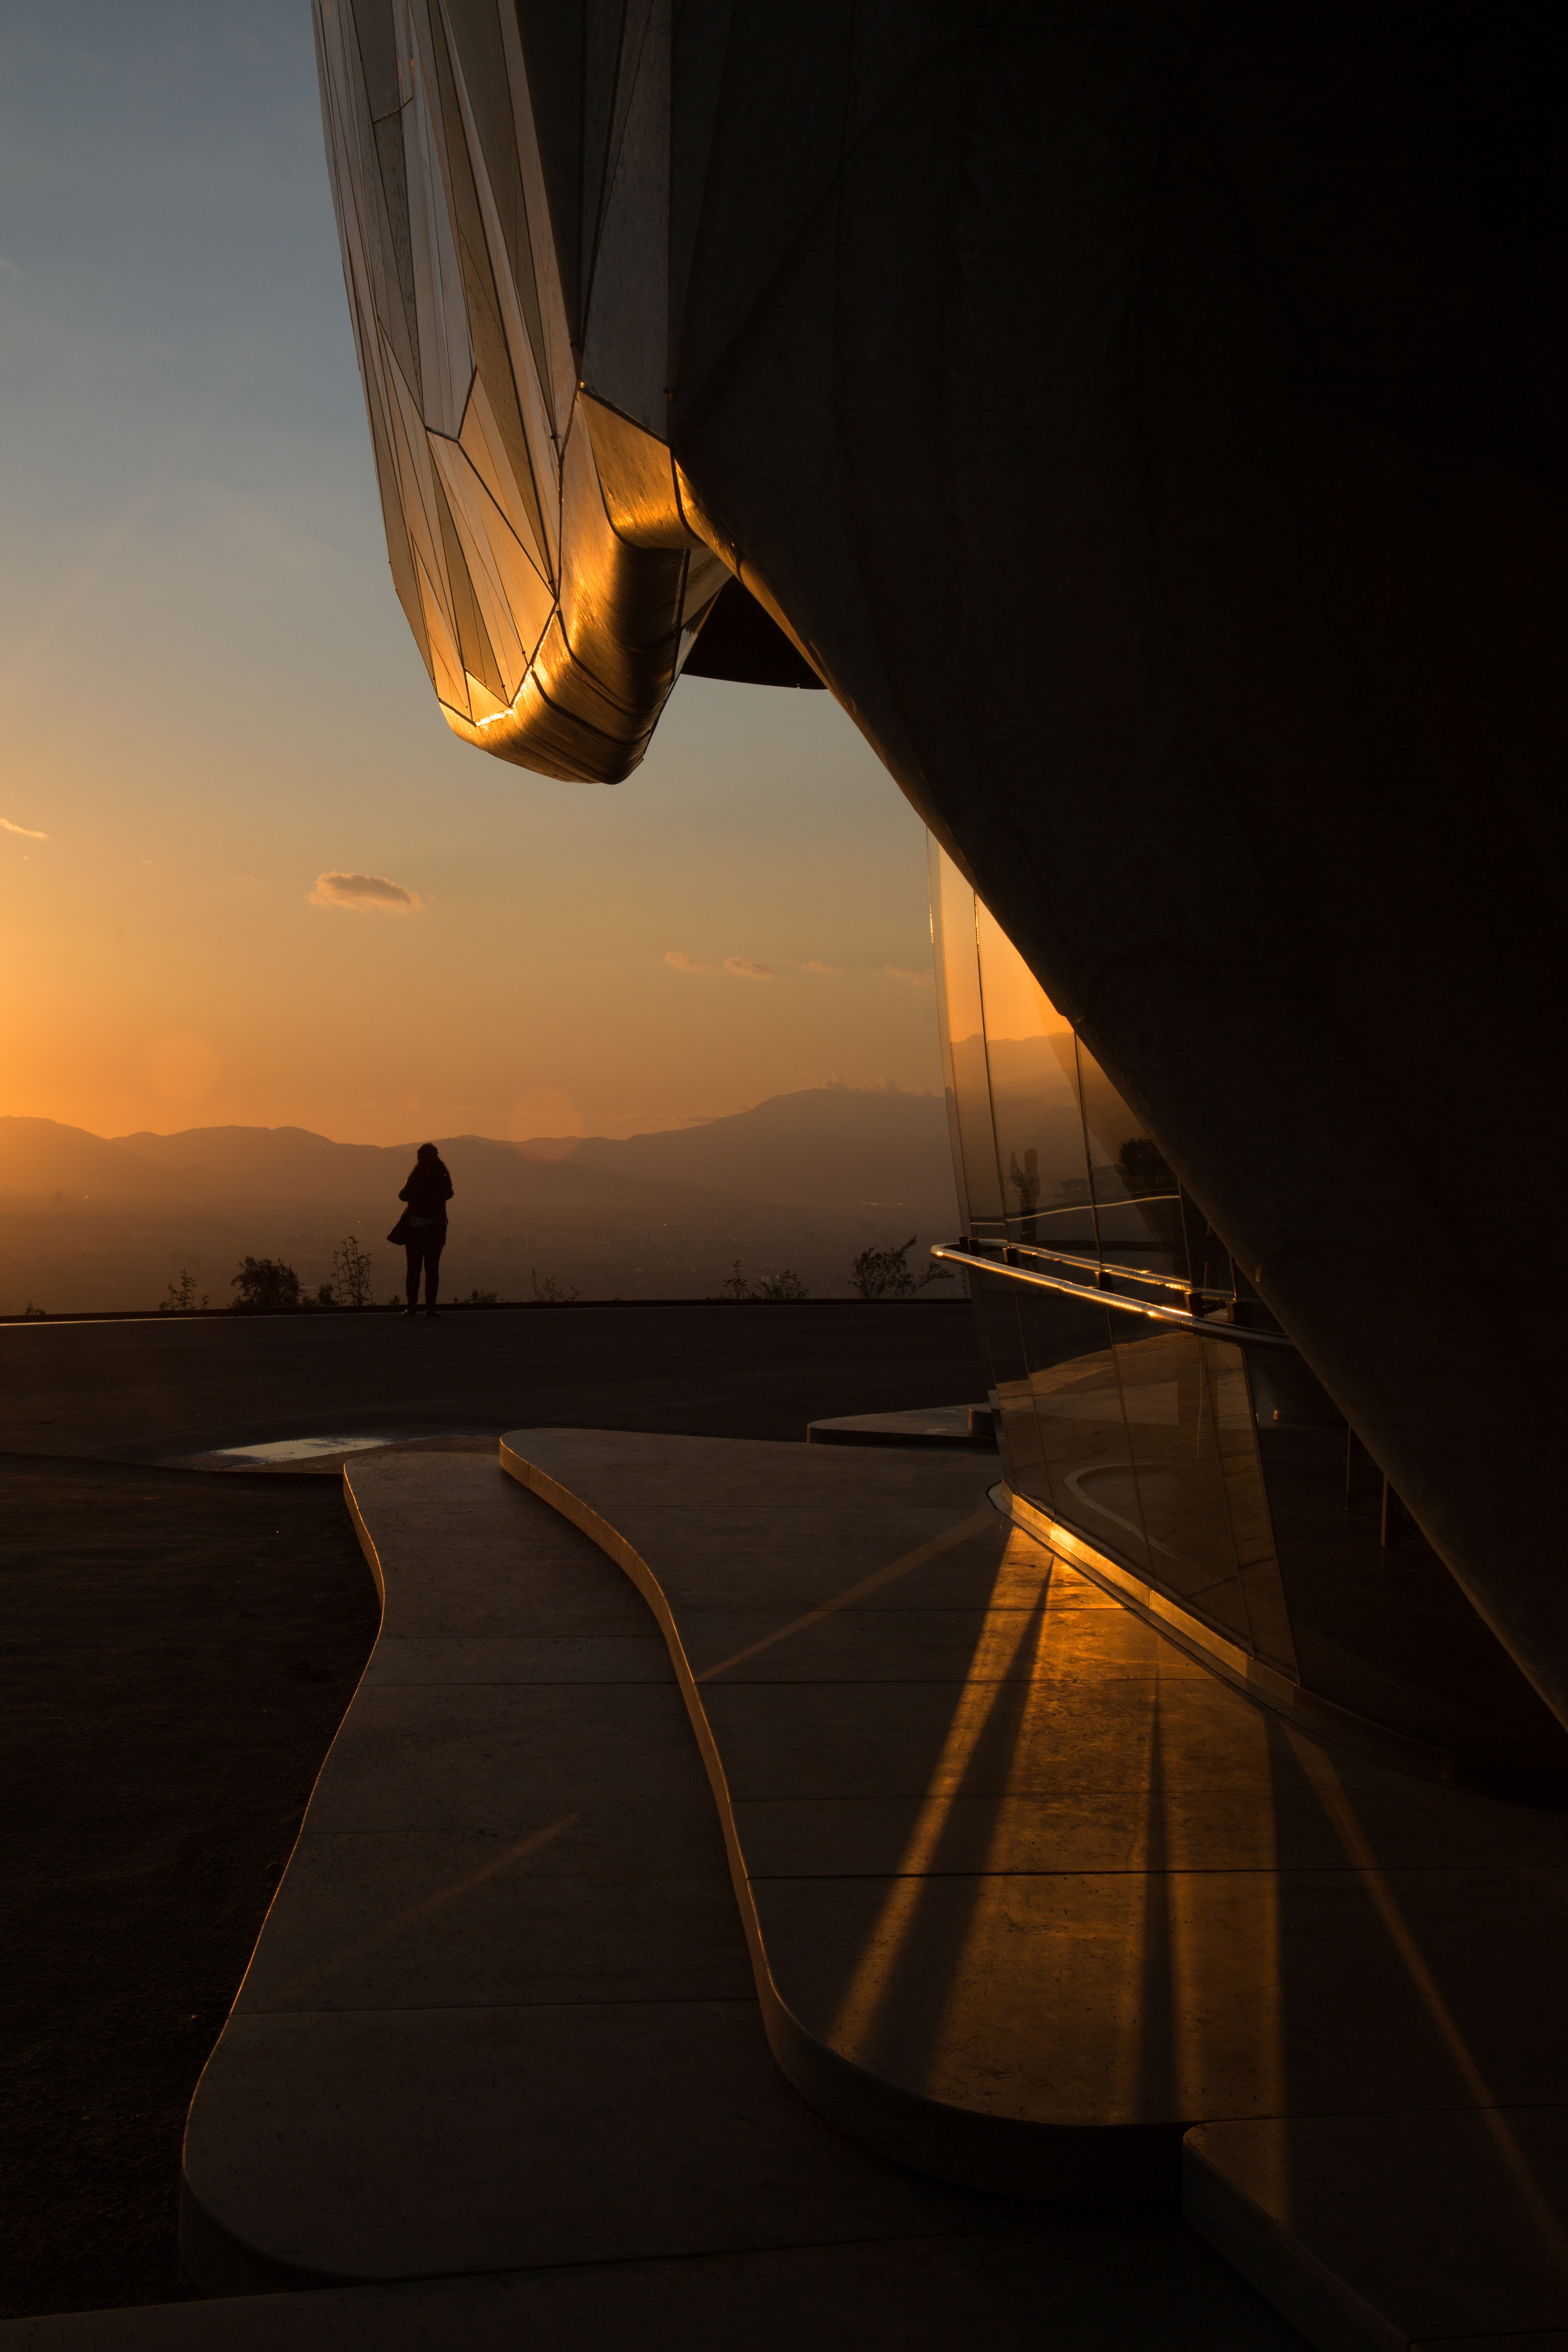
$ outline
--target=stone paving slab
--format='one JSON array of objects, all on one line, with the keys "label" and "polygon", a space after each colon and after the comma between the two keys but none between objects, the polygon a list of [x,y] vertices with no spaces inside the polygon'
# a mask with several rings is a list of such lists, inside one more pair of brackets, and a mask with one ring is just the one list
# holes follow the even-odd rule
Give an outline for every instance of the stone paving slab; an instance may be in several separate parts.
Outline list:
[{"label": "stone paving slab", "polygon": [[380,2279],[637,2259],[1021,2224],[1021,2213],[881,2162],[827,2126],[790,2092],[773,2064],[752,1998],[722,2002],[653,1999],[236,2015],[219,2048],[220,2078],[198,2093],[186,2154],[186,2179],[207,2216],[236,2236],[257,2236],[278,2273],[305,2279]]},{"label": "stone paving slab", "polygon": [[448,1679],[471,1689],[489,1684],[606,1685],[616,1683],[673,1683],[674,1672],[664,1643],[651,1631],[646,1638],[554,1635],[510,1640],[485,1635],[468,1640],[384,1638],[376,1648],[374,1682],[378,1688],[403,1684],[420,1685]]},{"label": "stone paving slab", "polygon": [[[585,1836],[543,1833],[532,1842],[482,1832],[313,1832],[294,1857],[289,1902],[278,1911],[248,1971],[237,2014],[609,2001],[750,2000],[752,1974],[736,1927],[732,1895],[695,1837],[671,1836],[667,1808],[603,1812]],[[402,1907],[388,1918],[385,1890],[398,1887]]]},{"label": "stone paving slab", "polygon": [[1307,2116],[1208,2125],[1189,2140],[1184,2203],[1194,2224],[1316,2342],[1423,2352],[1464,2343],[1518,2346],[1521,2352],[1546,2352],[1568,2332],[1568,2105],[1534,2105],[1444,2114]]},{"label": "stone paving slab", "polygon": [[809,1423],[805,1433],[808,1444],[925,1448],[963,1446],[996,1453],[991,1404],[983,1402],[973,1405],[952,1405],[913,1411],[827,1417]]},{"label": "stone paving slab", "polygon": [[[1553,2304],[1436,2294],[1405,2329],[1394,2287],[1361,2335],[1344,2333],[1356,2243],[1308,2200],[1261,2229],[1302,2275],[1328,2267],[1336,2294],[1292,2305],[1235,2213],[1263,2213],[1258,2143],[1223,2136],[1289,2127],[1289,2176],[1333,2179],[1337,2129],[1399,2280],[1407,2180],[1434,2179],[1447,2147],[1446,2262],[1459,2280],[1486,2276],[1464,2250],[1491,2211],[1470,2128],[1489,2104],[1511,2103],[1515,2146],[1545,2147],[1566,2094],[1559,2009],[1568,1822],[1420,1783],[1307,1739],[1156,1640],[984,1507],[973,1460],[744,1443],[534,1431],[504,1442],[509,1478],[474,1456],[363,1455],[346,1478],[385,1598],[384,1633],[327,1765],[251,1969],[194,2105],[186,2149],[187,2255],[209,2289],[314,2285],[272,2302],[316,2307],[331,2284],[530,2272],[528,2284],[689,2265],[875,2259],[889,2246],[957,2244],[969,2287],[1015,2243],[1026,2273],[1052,2224],[1005,2189],[1116,2196],[1174,2186],[1182,2133],[1194,2220],[1325,2349],[1496,2336],[1551,2337]],[[1264,2342],[1253,2305],[1222,2306],[1203,2344]],[[618,2311],[623,2340],[659,2342],[657,2295]],[[1369,2154],[1381,2126],[1413,2130],[1426,2166]],[[1549,2235],[1562,2205],[1556,2164],[1531,2157]],[[943,2318],[947,2342],[997,2331],[974,2302]],[[824,2288],[803,2288],[795,2343],[823,2330]],[[734,2341],[738,2305],[679,2340]],[[908,1675],[867,1672],[884,1628]],[[584,2305],[562,2342],[595,2341]]]},{"label": "stone paving slab", "polygon": [[4,2352],[796,2352],[814,2344],[853,2344],[861,2352],[952,2352],[974,2343],[995,2352],[1301,2352],[1301,2339],[1170,2216],[1138,2214],[1108,2224],[1091,2216],[1045,2217],[1026,2233],[838,2243],[382,2287],[291,2293],[0,2323]]},{"label": "stone paving slab", "polygon": [[[1424,2339],[1558,2327],[1558,2303],[1502,2294],[1491,2212],[1501,2194],[1513,2229],[1568,2245],[1568,2163],[1487,2176],[1477,2116],[1512,2106],[1551,2140],[1552,2113],[1568,2105],[1568,2043],[1560,1990],[1568,1936],[1568,1818],[1442,1789],[1324,1744],[1089,1603],[1080,1577],[1024,1531],[989,1528],[971,1511],[976,1475],[934,1454],[900,1465],[901,1507],[890,1510],[887,1456],[547,1430],[504,1438],[502,1463],[616,1559],[660,1618],[710,1772],[775,2055],[809,2098],[852,2131],[950,2178],[1115,2191],[1156,2178],[1158,2135],[1203,2125],[1186,2157],[1194,2221],[1237,2258],[1216,2217],[1247,2202],[1226,2171],[1258,2134],[1287,2133],[1289,2162],[1330,2196],[1334,2158],[1309,2153],[1342,2147],[1359,2185],[1357,2225],[1385,2254],[1363,2335],[1343,2334],[1354,2292],[1289,2304],[1267,2262],[1247,2272],[1326,2347],[1416,2341],[1396,2310],[1426,2258],[1399,2163],[1370,2157],[1381,2128],[1449,2153],[1444,2270],[1475,2294],[1414,2298]],[[1356,2235],[1321,2220],[1268,2237],[1292,2248],[1297,2271],[1355,2261]]]},{"label": "stone paving slab", "polygon": [[[1310,1790],[1282,1777],[1274,1786],[1272,1805],[1251,1811],[1215,1807],[1204,1787],[1166,1790],[1157,1813],[1149,1805],[1147,1788],[1058,1790],[981,1797],[958,1792],[946,1809],[942,1828],[942,1867],[960,1871],[1145,1870],[1152,1862],[1182,1870],[1336,1869],[1344,1862],[1343,1842]],[[1387,1868],[1450,1870],[1465,1864],[1559,1869],[1563,1830],[1558,1817],[1460,1798],[1426,1783],[1407,1782],[1394,1791],[1363,1786],[1357,1806],[1372,1843]],[[902,1853],[920,1816],[921,1796],[731,1800],[752,1877],[875,1874],[885,1869],[889,1852]]]},{"label": "stone paving slab", "polygon": [[210,2293],[718,2253],[861,2239],[985,2234],[1029,2226],[1027,2209],[918,2177],[844,2137],[799,2100],[771,2061],[711,1797],[658,1629],[635,1590],[587,1539],[486,1460],[460,1454],[391,1453],[361,1456],[347,1481],[384,1596],[384,1633],[329,1758],[234,2011],[199,2085],[186,2134],[184,2246],[191,2270]]}]

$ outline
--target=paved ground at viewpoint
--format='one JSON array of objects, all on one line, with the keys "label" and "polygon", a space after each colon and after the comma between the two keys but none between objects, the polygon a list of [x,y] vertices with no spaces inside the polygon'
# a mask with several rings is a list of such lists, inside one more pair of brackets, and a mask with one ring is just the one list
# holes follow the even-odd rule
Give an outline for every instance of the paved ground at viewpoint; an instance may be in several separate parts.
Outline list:
[{"label": "paved ground at viewpoint", "polygon": [[0,1926],[0,1973],[8,1987],[6,2117],[0,2154],[0,2308],[6,2315],[174,2298],[183,2293],[175,2238],[180,2140],[189,2099],[241,1978],[318,1770],[375,1636],[379,1602],[334,1480],[221,1478],[83,1464],[7,1463],[1,1539],[0,1770],[6,1790],[7,1894]]},{"label": "paved ground at viewpoint", "polygon": [[531,1422],[799,1439],[814,1416],[972,1400],[985,1390],[969,1308],[929,1303],[885,1307],[674,1306],[452,1313],[431,1324],[354,1316],[0,1327],[0,1602],[5,1627],[0,1681],[12,1861],[1,1957],[13,2003],[0,2171],[0,2314],[54,2311],[168,2299],[182,2293],[174,2238],[179,2144],[188,2101],[245,1968],[319,1768],[375,1634],[378,1604],[334,1477],[221,1477],[124,1465],[218,1445],[332,1431],[500,1430]]},{"label": "paved ground at viewpoint", "polygon": [[909,1305],[620,1305],[444,1312],[435,1322],[384,1314],[226,1318],[190,1321],[9,1325],[0,1328],[0,1453],[155,1459],[321,1432],[415,1434],[456,1429],[500,1433],[516,1426],[597,1427],[795,1440],[816,1417],[983,1400],[988,1385],[968,1304],[928,1301]]}]

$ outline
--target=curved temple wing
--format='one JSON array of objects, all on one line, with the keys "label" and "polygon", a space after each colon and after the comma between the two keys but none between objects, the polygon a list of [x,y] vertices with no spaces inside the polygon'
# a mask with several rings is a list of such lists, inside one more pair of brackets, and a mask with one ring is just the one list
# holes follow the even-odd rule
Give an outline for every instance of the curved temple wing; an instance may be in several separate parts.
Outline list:
[{"label": "curved temple wing", "polygon": [[[686,654],[730,573],[693,524],[668,446],[648,423],[662,424],[662,334],[641,336],[617,254],[628,236],[663,245],[666,230],[651,194],[668,133],[668,38],[652,20],[617,84],[618,161],[607,182],[595,259],[616,300],[616,341],[600,372],[645,412],[641,419],[586,392],[563,289],[515,10],[480,0],[449,9],[430,0],[314,0],[319,72],[335,209],[395,585],[449,726],[467,740],[510,761],[553,776],[615,782],[637,765]],[[591,297],[584,340],[595,347]]]}]

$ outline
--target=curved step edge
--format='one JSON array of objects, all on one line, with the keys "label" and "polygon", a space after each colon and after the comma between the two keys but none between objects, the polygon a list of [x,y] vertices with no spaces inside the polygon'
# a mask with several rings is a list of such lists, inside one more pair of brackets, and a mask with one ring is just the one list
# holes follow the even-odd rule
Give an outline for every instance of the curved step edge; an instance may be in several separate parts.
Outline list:
[{"label": "curved step edge", "polygon": [[971,2189],[1041,2200],[1104,2202],[1175,2201],[1180,2194],[1183,2124],[1116,2126],[1051,2126],[997,2116],[924,2097],[847,2060],[807,2030],[788,2005],[774,1979],[752,1893],[722,1760],[672,1609],[652,1569],[625,1537],[589,1503],[500,1439],[500,1468],[584,1533],[629,1579],[652,1611],[665,1639],[716,1804],[769,2045],[781,2070],[806,2103],[831,2123],[899,2164]]}]

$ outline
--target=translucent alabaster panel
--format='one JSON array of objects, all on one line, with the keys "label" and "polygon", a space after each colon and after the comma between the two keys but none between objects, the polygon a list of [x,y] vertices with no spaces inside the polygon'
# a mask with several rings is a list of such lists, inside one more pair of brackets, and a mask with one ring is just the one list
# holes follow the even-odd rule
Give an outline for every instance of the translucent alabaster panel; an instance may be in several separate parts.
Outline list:
[{"label": "translucent alabaster panel", "polygon": [[405,163],[417,320],[420,374],[426,423],[434,430],[455,438],[460,431],[473,374],[473,357],[464,298],[463,276],[437,121],[439,104],[428,11],[411,0],[395,0],[400,39],[399,58],[407,94],[402,107]]},{"label": "translucent alabaster panel", "polygon": [[542,578],[461,449],[451,442],[431,435],[430,443],[482,618],[498,662],[508,704],[514,696],[550,617],[554,600],[548,583]]},{"label": "translucent alabaster panel", "polygon": [[544,772],[613,782],[637,763],[694,634],[731,567],[730,551],[711,551],[681,504],[667,447],[659,510],[625,509],[596,476],[587,396],[651,450],[664,431],[671,8],[668,0],[595,20],[591,62],[593,166],[566,276],[580,314],[570,316],[518,14],[502,1],[314,0],[323,119],[343,264],[396,590],[449,725],[478,746]]},{"label": "translucent alabaster panel", "polygon": [[461,449],[535,573],[540,585],[548,591],[553,575],[531,476],[518,467],[482,377],[476,379],[460,437]]}]

